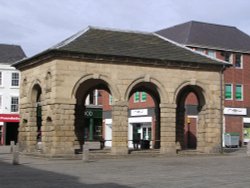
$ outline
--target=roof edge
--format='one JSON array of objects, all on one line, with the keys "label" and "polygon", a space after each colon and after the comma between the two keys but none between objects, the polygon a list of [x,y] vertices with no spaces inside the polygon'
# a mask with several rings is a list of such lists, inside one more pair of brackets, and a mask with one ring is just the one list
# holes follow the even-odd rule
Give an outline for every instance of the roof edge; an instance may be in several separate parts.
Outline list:
[{"label": "roof edge", "polygon": [[156,33],[153,33],[154,36],[155,34],[155,36],[160,38],[161,39],[171,43],[175,45],[191,52],[205,57],[218,62],[224,65],[232,66],[231,65],[231,64],[225,61],[215,58],[209,56],[205,54],[203,54],[199,52],[193,50],[181,44],[171,40],[160,35]]}]

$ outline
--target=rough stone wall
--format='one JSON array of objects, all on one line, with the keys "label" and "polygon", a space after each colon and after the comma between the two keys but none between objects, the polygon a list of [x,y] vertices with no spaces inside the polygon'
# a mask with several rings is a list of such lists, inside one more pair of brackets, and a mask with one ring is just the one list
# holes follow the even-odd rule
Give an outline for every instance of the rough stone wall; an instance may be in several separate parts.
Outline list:
[{"label": "rough stone wall", "polygon": [[[211,71],[203,71],[188,69],[179,69],[149,66],[127,65],[119,63],[101,62],[102,61],[94,62],[62,60],[55,60],[21,71],[22,77],[22,88],[20,109],[21,118],[19,140],[24,150],[31,151],[35,149],[36,142],[34,136],[36,131],[34,107],[30,98],[32,88],[36,82],[41,86],[42,92],[43,123],[42,131],[44,132],[43,137],[43,152],[53,155],[63,153],[68,154],[73,153],[73,147],[76,137],[74,132],[75,110],[76,99],[74,95],[80,83],[91,78],[103,80],[107,83],[111,91],[114,100],[113,113],[113,153],[127,153],[127,119],[128,99],[126,98],[132,84],[139,80],[146,83],[151,82],[156,85],[160,95],[161,119],[161,151],[172,153],[176,150],[175,146],[176,98],[178,89],[184,84],[198,85],[203,88],[207,107],[199,119],[200,131],[199,129],[198,144],[199,148],[204,151],[209,152],[219,145],[219,122],[220,96],[220,86],[219,73]],[[28,122],[22,122],[24,118]]]}]

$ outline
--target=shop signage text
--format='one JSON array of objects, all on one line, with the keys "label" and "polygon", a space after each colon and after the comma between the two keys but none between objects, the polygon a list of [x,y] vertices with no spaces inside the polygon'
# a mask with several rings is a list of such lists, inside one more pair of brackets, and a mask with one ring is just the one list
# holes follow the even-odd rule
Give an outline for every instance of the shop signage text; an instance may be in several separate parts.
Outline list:
[{"label": "shop signage text", "polygon": [[231,115],[247,115],[247,109],[245,108],[224,108],[224,114]]},{"label": "shop signage text", "polygon": [[137,109],[135,110],[131,110],[131,116],[141,116],[148,115],[148,109]]},{"label": "shop signage text", "polygon": [[20,121],[20,117],[19,114],[0,114],[0,122],[19,122]]}]

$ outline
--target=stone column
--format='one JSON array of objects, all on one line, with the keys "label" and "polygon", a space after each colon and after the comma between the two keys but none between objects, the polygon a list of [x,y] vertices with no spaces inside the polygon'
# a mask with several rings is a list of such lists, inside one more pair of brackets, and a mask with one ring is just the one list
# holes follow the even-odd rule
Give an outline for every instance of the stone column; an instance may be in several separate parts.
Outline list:
[{"label": "stone column", "polygon": [[112,106],[112,148],[111,150],[112,154],[117,155],[129,154],[128,153],[128,102],[118,101]]},{"label": "stone column", "polygon": [[176,116],[176,105],[174,104],[160,104],[160,119],[161,141],[161,153],[166,154],[175,155],[176,153],[176,143],[175,145],[176,139]]},{"label": "stone column", "polygon": [[200,112],[199,116],[199,120],[198,129],[199,129],[198,134],[199,132],[198,141],[198,147],[197,149],[205,153],[219,153],[221,148],[221,129],[220,114],[220,110],[218,107],[217,109],[215,105],[206,105],[206,108]]},{"label": "stone column", "polygon": [[[52,133],[48,134],[48,131],[47,133],[48,137],[50,135],[51,138],[47,139],[49,140],[47,141],[52,140],[52,144],[50,147],[50,152],[49,154],[53,156],[60,155],[73,155],[74,153],[74,139],[75,141],[74,124],[75,117],[74,115],[75,109],[75,105],[73,104],[53,104],[55,105],[51,105],[51,110],[54,112],[50,113],[48,112],[47,116],[51,115],[51,121],[46,123],[49,124],[53,126]],[[49,143],[45,145],[49,146]]]},{"label": "stone column", "polygon": [[36,108],[34,107],[30,107],[27,109],[29,112],[29,116],[27,122],[25,126],[26,138],[26,151],[28,152],[32,152],[36,151],[37,137],[37,131],[36,114]]}]

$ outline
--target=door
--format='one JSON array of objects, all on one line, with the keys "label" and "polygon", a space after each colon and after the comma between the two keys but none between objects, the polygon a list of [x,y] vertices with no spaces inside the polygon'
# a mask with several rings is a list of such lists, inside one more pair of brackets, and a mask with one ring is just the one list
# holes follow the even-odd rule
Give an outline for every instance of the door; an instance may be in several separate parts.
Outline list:
[{"label": "door", "polygon": [[147,140],[151,141],[152,137],[152,130],[151,126],[143,126],[142,129],[142,134],[141,139],[143,140]]}]

